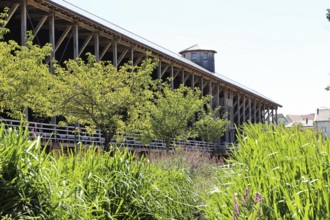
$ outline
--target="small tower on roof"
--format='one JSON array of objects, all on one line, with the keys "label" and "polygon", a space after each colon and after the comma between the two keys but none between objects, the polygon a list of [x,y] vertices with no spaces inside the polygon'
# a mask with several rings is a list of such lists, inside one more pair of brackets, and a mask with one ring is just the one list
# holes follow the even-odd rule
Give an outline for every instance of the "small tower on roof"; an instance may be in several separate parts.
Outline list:
[{"label": "small tower on roof", "polygon": [[215,65],[214,58],[214,54],[217,53],[215,50],[205,49],[200,48],[200,46],[196,44],[186,49],[179,52],[182,56],[191,61],[208,70],[214,73],[215,71]]}]

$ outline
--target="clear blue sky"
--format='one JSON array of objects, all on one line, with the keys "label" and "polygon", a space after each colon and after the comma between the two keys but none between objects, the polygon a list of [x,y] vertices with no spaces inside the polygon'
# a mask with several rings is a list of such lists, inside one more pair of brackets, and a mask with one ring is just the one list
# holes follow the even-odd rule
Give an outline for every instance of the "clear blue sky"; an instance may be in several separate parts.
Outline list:
[{"label": "clear blue sky", "polygon": [[316,112],[316,107],[330,107],[330,93],[323,90],[330,82],[330,23],[326,18],[326,9],[330,7],[330,1],[322,0],[279,0],[275,1],[265,0],[206,0],[202,1],[184,0],[119,0],[115,1],[103,0],[67,0],[70,2],[117,25],[175,52],[178,52],[196,43],[208,49],[216,49],[216,72],[224,75],[261,93],[271,99],[284,106],[278,112],[286,114],[304,114]]}]

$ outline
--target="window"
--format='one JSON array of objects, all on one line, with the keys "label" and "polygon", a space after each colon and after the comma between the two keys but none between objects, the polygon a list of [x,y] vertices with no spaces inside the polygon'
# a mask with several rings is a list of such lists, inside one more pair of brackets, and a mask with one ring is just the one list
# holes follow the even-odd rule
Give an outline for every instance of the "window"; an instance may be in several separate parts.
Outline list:
[{"label": "window", "polygon": [[197,60],[197,54],[196,53],[192,53],[191,56],[192,61],[193,60]]}]

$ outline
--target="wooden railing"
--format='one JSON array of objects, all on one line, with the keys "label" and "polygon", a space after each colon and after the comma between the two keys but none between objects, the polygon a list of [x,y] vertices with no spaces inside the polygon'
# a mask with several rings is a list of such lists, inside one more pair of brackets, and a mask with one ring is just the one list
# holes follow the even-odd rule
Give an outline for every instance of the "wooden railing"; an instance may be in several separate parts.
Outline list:
[{"label": "wooden railing", "polygon": [[[103,138],[99,129],[96,129],[94,135],[87,132],[86,128],[78,126],[60,126],[55,124],[51,124],[35,122],[28,122],[28,129],[30,133],[31,139],[37,136],[41,136],[43,142],[47,142],[48,145],[53,147],[60,146],[67,146],[71,147],[77,145],[75,144],[80,143],[85,146],[89,146],[94,145],[103,147],[104,143],[104,138]],[[231,144],[227,143],[217,144],[211,143],[208,147],[205,141],[188,140],[186,141],[176,141],[171,143],[171,151],[177,146],[181,146],[186,150],[197,150],[205,152],[221,154],[227,154],[231,147]],[[131,135],[124,137],[120,144],[121,144],[131,150],[140,151],[162,151],[166,149],[164,141],[156,140],[152,141],[149,146],[144,145]],[[21,122],[17,120],[1,119],[0,121],[8,127],[19,127]],[[114,139],[110,142],[115,146],[118,146],[118,142]]]}]

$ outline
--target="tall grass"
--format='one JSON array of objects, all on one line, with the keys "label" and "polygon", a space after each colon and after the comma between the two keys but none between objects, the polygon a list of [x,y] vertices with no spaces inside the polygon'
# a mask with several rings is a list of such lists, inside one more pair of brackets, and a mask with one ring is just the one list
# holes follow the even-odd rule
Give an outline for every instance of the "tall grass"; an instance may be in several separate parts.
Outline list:
[{"label": "tall grass", "polygon": [[228,161],[228,166],[219,169],[217,186],[211,191],[205,199],[207,205],[205,209],[208,219],[330,219],[330,191],[329,187],[330,181],[329,177],[330,171],[330,144],[328,140],[324,140],[313,131],[294,128],[288,130],[283,127],[272,126],[268,125],[244,125],[242,134],[238,138],[238,152],[233,152],[232,159]]},{"label": "tall grass", "polygon": [[92,149],[82,150],[58,155],[46,154],[41,148],[39,138],[33,141],[29,140],[28,131],[7,129],[3,125],[0,129],[0,216],[15,219],[21,218],[26,219],[34,218],[41,219],[195,219],[201,216],[200,211],[197,206],[197,196],[194,192],[194,183],[188,174],[182,170],[169,168],[165,169],[147,162],[144,158],[138,159],[126,151],[119,151],[111,152],[114,156]]}]

